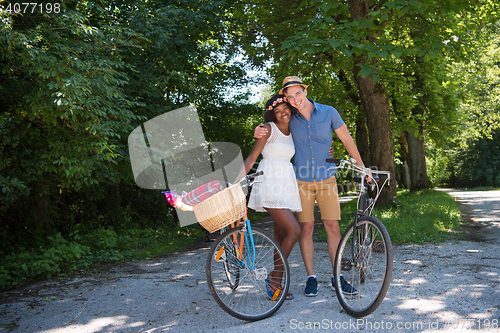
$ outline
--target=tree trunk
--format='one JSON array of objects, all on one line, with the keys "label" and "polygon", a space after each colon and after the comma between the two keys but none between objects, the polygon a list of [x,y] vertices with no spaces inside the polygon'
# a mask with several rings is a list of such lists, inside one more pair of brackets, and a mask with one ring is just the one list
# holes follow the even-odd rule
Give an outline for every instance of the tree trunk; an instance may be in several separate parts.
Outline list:
[{"label": "tree trunk", "polygon": [[110,214],[110,218],[114,221],[112,222],[117,222],[120,220],[121,216],[121,200],[120,187],[120,183],[114,183],[116,184],[109,185],[108,192],[109,190],[108,203],[108,207]]},{"label": "tree trunk", "polygon": [[421,137],[423,129],[421,125],[419,128],[414,130],[409,131],[408,136],[408,150],[409,154],[410,176],[410,181],[411,185],[410,190],[413,191],[424,189],[426,189],[429,187],[428,178],[426,170],[425,151],[424,140],[422,137],[421,139],[415,136],[415,132],[417,131]]},{"label": "tree trunk", "polygon": [[[424,108],[422,104],[425,104],[426,97],[424,93],[423,99],[412,110],[412,115],[419,127],[409,131],[407,136],[408,142],[409,161],[410,171],[411,191],[425,189],[429,188],[428,178],[426,169],[425,152],[425,148],[423,136],[423,124],[422,117],[424,114]],[[419,75],[418,70],[415,74],[415,85],[419,91],[424,91],[425,80]],[[423,60],[418,56],[416,60],[417,65],[422,64],[423,66]],[[418,136],[414,135],[418,132]]]},{"label": "tree trunk", "polygon": [[409,175],[409,161],[408,142],[407,137],[408,133],[406,131],[402,131],[400,134],[399,138],[399,142],[401,149],[401,154],[402,158],[401,159],[402,163],[401,170],[401,175],[400,180],[402,189],[403,188],[410,189],[411,185],[411,183]]},{"label": "tree trunk", "polygon": [[356,132],[355,134],[356,144],[361,157],[366,167],[372,166],[369,156],[370,152],[369,149],[368,134],[364,118],[359,118],[356,122]]},{"label": "tree trunk", "polygon": [[[389,107],[387,99],[387,95],[383,86],[377,83],[368,77],[363,79],[359,74],[360,68],[356,65],[354,71],[358,87],[366,112],[369,137],[370,147],[370,159],[371,165],[377,167],[379,170],[390,171],[392,176],[395,177],[394,149],[393,146]],[[385,187],[379,198],[379,205],[387,205],[391,203],[392,199],[396,194],[396,182],[392,181],[389,186]],[[381,177],[382,180],[386,178]]]},{"label": "tree trunk", "polygon": [[[367,166],[371,165],[369,157],[369,147],[368,136],[365,119],[366,115],[362,113],[362,111],[358,111],[358,117],[356,121],[356,129],[355,138],[357,147],[364,164]],[[343,69],[339,69],[339,79],[344,85],[345,89],[348,93],[348,95],[353,103],[358,106],[358,110],[363,106],[362,102],[358,94],[355,93],[355,88],[352,86]],[[335,58],[332,55],[330,59],[332,65],[334,65]]]},{"label": "tree trunk", "polygon": [[[366,114],[370,148],[370,161],[372,166],[376,166],[379,170],[390,171],[393,179],[395,175],[394,150],[390,119],[390,112],[387,93],[383,85],[375,82],[370,76],[363,78],[360,74],[361,67],[354,65],[353,72],[360,95]],[[369,14],[369,9],[368,2],[363,0],[349,0],[351,19],[354,20],[362,18]],[[389,185],[384,187],[378,201],[379,205],[387,205],[392,202],[392,198],[396,195],[396,183],[395,179]],[[368,59],[361,57],[354,58],[354,64],[363,63],[369,63]],[[372,42],[376,40],[376,35],[367,37]],[[382,176],[381,181],[386,180]],[[377,65],[373,62],[372,65]]]}]

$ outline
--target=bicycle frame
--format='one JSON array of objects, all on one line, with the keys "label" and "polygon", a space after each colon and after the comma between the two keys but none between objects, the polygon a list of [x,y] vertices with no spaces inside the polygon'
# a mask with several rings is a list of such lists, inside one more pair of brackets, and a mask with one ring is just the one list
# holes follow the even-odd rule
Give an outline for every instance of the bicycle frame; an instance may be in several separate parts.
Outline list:
[{"label": "bicycle frame", "polygon": [[[330,158],[325,160],[328,162],[337,164],[336,169],[348,169],[356,171],[361,174],[359,196],[358,194],[357,210],[354,219],[354,230],[356,230],[358,218],[366,215],[370,216],[379,197],[382,190],[386,184],[390,184],[390,172],[386,171],[373,170],[369,168],[358,166],[355,159],[351,158],[348,160],[343,160]],[[365,204],[361,201],[366,199],[367,191],[367,187],[366,183],[370,184],[372,188],[377,187],[377,193],[375,197],[364,210],[360,209],[360,204],[364,205]],[[378,184],[374,179],[373,174],[378,175],[385,175],[388,176],[380,188]],[[352,243],[352,262],[356,263],[356,253],[355,249],[356,245],[354,241]],[[373,178],[371,182],[367,182],[365,178],[369,176]],[[362,230],[361,234],[362,238],[366,237]]]},{"label": "bicycle frame", "polygon": [[[250,253],[247,259],[247,267],[250,267],[251,272],[253,272],[255,268],[255,245],[252,232],[250,221],[245,214],[244,219],[245,223],[242,228],[242,233],[240,239],[240,245],[238,243],[237,236],[233,235],[233,241],[236,246],[237,250],[239,245],[239,253],[237,253],[238,259],[240,261],[242,260],[244,243],[243,243],[245,239],[246,243],[251,245],[250,250],[251,250],[252,262],[250,266]],[[247,175],[235,182],[235,184],[246,180],[246,184],[242,185],[242,187],[249,187],[253,184],[253,180],[259,175],[263,174],[262,170],[261,172],[255,173],[251,175]],[[235,227],[234,223],[231,223],[231,228]],[[221,233],[225,231],[226,227],[221,230]],[[239,225],[240,221],[238,221],[236,225],[237,226]],[[238,262],[238,266],[242,264],[241,262]],[[228,182],[228,186],[233,185]]]},{"label": "bicycle frame", "polygon": [[[241,233],[240,241],[238,242],[237,236],[233,234],[233,243],[238,253],[236,253],[238,262],[237,263],[239,267],[243,268],[245,267],[242,260],[243,256],[243,252],[244,242],[251,245],[250,249],[252,253],[248,256],[247,259],[247,267],[250,267],[250,271],[253,272],[255,268],[255,245],[252,232],[250,221],[245,216],[245,223],[242,228]],[[217,255],[217,260],[223,255],[221,250]],[[252,258],[252,262],[250,266],[250,255]],[[235,227],[234,224],[231,224],[231,228]],[[226,231],[226,227],[221,230]],[[222,250],[225,248],[220,248]]]}]

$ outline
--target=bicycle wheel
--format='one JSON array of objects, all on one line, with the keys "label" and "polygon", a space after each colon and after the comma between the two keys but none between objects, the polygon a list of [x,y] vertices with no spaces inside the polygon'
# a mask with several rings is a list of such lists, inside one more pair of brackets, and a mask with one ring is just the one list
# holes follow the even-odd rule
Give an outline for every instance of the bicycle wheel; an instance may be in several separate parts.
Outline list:
[{"label": "bicycle wheel", "polygon": [[[355,317],[364,317],[375,311],[381,303],[388,290],[392,276],[393,262],[393,249],[389,235],[384,225],[374,217],[368,216],[362,216],[358,218],[356,230],[353,230],[354,222],[349,225],[341,238],[336,254],[334,270],[334,284],[339,301],[346,312]],[[346,281],[358,292],[349,294],[342,292],[340,278],[341,273]]]},{"label": "bicycle wheel", "polygon": [[[208,254],[206,265],[206,274],[208,286],[212,295],[221,308],[231,315],[241,320],[252,321],[260,320],[269,317],[279,309],[283,303],[288,292],[290,280],[290,275],[288,263],[283,251],[277,242],[265,232],[253,227],[251,234],[253,238],[254,248],[252,244],[250,234],[245,227],[236,227],[225,232],[215,241]],[[267,287],[268,275],[274,270],[274,275],[282,277],[275,282],[280,285],[274,290]],[[267,288],[271,290],[271,298],[268,294]]]}]

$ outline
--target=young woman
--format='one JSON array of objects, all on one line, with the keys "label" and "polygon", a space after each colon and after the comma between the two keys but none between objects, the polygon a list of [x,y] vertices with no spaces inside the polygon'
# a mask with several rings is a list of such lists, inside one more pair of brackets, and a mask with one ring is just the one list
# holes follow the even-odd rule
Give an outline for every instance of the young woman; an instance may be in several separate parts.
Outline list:
[{"label": "young woman", "polygon": [[[267,101],[264,118],[267,123],[263,125],[269,130],[266,135],[256,140],[250,154],[246,159],[237,179],[241,178],[252,168],[258,157],[262,152],[263,158],[259,164],[257,171],[264,171],[263,175],[256,178],[251,191],[248,207],[256,211],[262,212],[267,211],[275,221],[274,238],[279,243],[288,259],[288,257],[299,237],[301,231],[300,226],[292,213],[301,211],[301,205],[295,173],[290,160],[295,153],[295,149],[289,127],[289,122],[292,115],[296,113],[295,109],[288,104],[284,96],[277,94]],[[268,293],[272,294],[280,284],[282,277],[282,264],[279,262],[275,264],[275,268],[269,275],[267,282]],[[289,293],[285,299],[293,299],[293,295]]]}]

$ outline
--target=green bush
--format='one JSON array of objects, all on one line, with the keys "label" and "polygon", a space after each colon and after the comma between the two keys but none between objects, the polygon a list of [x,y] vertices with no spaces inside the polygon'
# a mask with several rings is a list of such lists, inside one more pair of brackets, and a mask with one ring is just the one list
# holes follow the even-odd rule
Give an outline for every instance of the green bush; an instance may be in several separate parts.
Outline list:
[{"label": "green bush", "polygon": [[72,241],[68,241],[61,236],[61,232],[56,235],[48,237],[50,243],[50,247],[38,250],[25,250],[21,248],[16,249],[10,254],[3,256],[0,268],[0,289],[6,289],[15,286],[25,281],[32,280],[41,277],[50,277],[63,271],[72,271],[78,268],[86,267],[91,263],[81,260],[86,256],[90,255],[90,247]]},{"label": "green bush", "polygon": [[145,258],[181,249],[193,243],[197,239],[206,235],[198,225],[194,225],[186,227],[171,229],[163,227],[155,228],[137,228],[116,230],[112,228],[101,228],[88,232],[82,236],[78,230],[74,232],[65,239],[60,233],[47,237],[47,246],[36,249],[33,247],[28,250],[22,247],[13,248],[9,254],[0,252],[2,258],[0,262],[0,289],[10,289],[27,282],[73,272],[90,267],[93,263],[119,261],[127,259],[136,259]]}]

